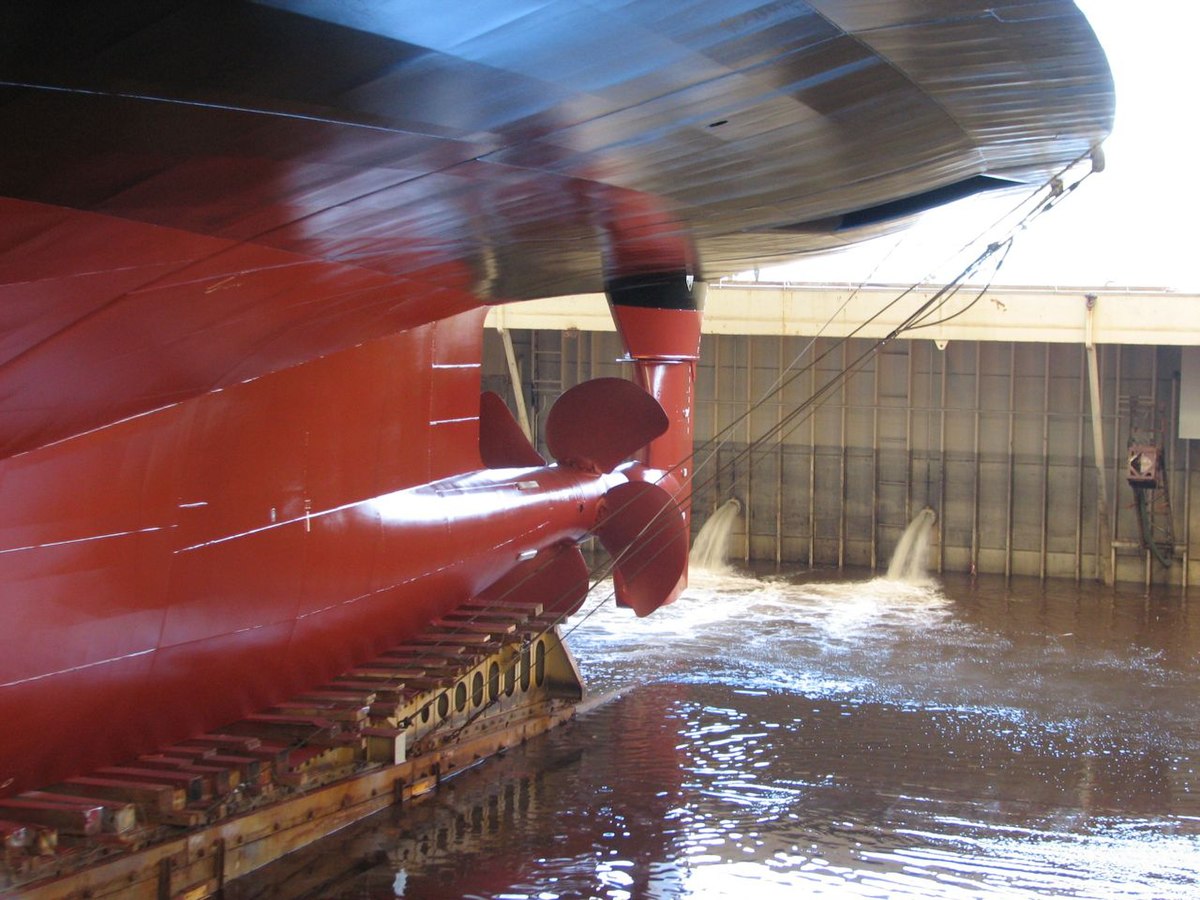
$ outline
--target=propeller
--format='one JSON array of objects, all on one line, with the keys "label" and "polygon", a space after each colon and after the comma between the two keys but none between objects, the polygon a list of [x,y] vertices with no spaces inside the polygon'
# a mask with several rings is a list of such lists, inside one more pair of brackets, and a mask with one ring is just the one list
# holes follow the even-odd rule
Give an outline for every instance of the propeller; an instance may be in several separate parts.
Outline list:
[{"label": "propeller", "polygon": [[[688,525],[683,511],[669,491],[655,483],[631,479],[610,489],[603,498],[594,531],[614,561],[614,582],[617,605],[634,609],[639,618],[674,600],[686,584]],[[667,431],[670,422],[660,403],[636,383],[619,378],[597,378],[569,389],[555,403],[546,420],[546,445],[558,465],[599,475],[613,472],[629,457]],[[490,392],[481,398],[481,455],[486,465],[493,467],[541,465],[543,460],[526,439],[502,400]],[[565,581],[572,580],[582,563],[582,553],[574,546],[570,561],[563,560],[554,566],[523,573],[524,583],[543,597],[555,596]],[[576,609],[583,596],[573,594],[568,605]]]}]

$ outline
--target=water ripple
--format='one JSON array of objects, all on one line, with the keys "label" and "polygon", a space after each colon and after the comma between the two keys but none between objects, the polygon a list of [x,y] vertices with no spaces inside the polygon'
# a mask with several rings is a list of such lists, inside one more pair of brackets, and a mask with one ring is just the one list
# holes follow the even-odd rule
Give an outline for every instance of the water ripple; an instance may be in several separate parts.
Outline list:
[{"label": "water ripple", "polygon": [[569,642],[593,690],[603,698],[571,724],[453,780],[432,802],[413,806],[397,824],[343,832],[337,859],[385,859],[324,896],[575,898],[791,898],[799,896],[870,898],[1121,898],[1174,900],[1200,896],[1200,722],[1194,712],[1200,689],[1200,621],[1176,598],[1127,597],[1093,588],[988,581],[909,585],[881,580],[810,583],[700,575],[676,603],[643,620],[610,606],[576,616]]}]

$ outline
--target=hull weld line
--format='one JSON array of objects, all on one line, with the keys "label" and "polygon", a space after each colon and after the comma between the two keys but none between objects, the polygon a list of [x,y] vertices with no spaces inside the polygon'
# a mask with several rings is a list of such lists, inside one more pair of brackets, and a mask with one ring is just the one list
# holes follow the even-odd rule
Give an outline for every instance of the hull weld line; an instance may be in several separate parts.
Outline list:
[{"label": "hull weld line", "polygon": [[163,525],[133,530],[97,535],[79,538],[49,542],[42,544],[0,549],[0,555],[40,549],[45,549],[129,536],[156,532],[166,530]]},{"label": "hull weld line", "polygon": [[42,680],[48,678],[68,674],[139,657],[155,652],[153,648],[120,656],[92,662],[73,667],[0,684],[0,688],[13,687]]},{"label": "hull weld line", "polygon": [[359,507],[370,501],[355,501],[331,509],[318,511],[307,511],[293,518],[271,523],[239,533],[225,536],[183,547],[173,551],[175,555],[217,545],[272,530],[303,523],[326,516],[332,515]]},{"label": "hull weld line", "polygon": [[341,119],[234,105],[116,91],[111,91],[6,80],[0,80],[0,87],[4,87],[52,93],[102,97],[121,100],[127,100],[173,106],[216,110],[275,119],[306,121],[391,134],[421,134],[406,130]]}]

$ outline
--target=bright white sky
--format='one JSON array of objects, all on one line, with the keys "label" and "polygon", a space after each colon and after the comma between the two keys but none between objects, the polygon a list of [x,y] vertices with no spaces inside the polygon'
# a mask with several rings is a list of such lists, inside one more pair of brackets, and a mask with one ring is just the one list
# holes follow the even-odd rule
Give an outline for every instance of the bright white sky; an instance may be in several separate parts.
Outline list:
[{"label": "bright white sky", "polygon": [[[1106,170],[1090,177],[1079,189],[1020,235],[994,283],[1073,287],[1154,287],[1200,293],[1200,182],[1191,170],[1200,148],[1200,102],[1195,93],[1200,80],[1200,3],[1190,0],[1077,0],[1106,50],[1116,85],[1117,110],[1114,131],[1104,145]],[[762,280],[914,283],[933,273],[933,281],[950,279],[973,257],[950,259],[959,248],[1020,199],[1012,195],[1004,198],[970,200],[931,214],[901,236],[885,238],[831,257],[761,271]]]}]

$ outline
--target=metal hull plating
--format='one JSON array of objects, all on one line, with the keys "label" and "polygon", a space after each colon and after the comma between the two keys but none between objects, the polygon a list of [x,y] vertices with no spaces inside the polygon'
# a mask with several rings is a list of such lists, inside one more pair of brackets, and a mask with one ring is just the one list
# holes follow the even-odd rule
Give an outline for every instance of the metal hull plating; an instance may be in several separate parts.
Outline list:
[{"label": "metal hull plating", "polygon": [[[470,313],[172,406],[0,463],[0,499],[7,511],[0,570],[13,623],[0,649],[0,716],[8,725],[0,734],[6,792],[20,790],[126,757],[240,717],[320,682],[393,645],[454,604],[476,595],[514,567],[521,555],[581,536],[595,520],[597,499],[617,479],[555,467],[456,474],[478,470],[479,313]],[[427,403],[410,402],[415,389]]]}]

